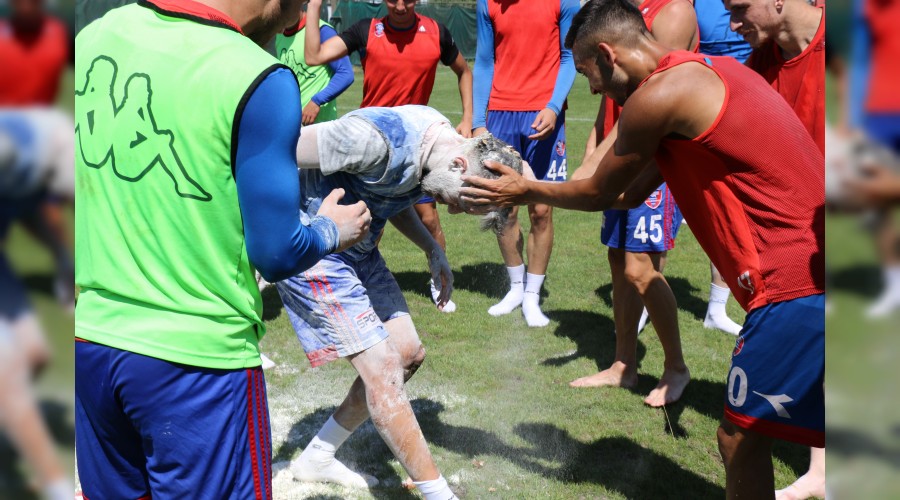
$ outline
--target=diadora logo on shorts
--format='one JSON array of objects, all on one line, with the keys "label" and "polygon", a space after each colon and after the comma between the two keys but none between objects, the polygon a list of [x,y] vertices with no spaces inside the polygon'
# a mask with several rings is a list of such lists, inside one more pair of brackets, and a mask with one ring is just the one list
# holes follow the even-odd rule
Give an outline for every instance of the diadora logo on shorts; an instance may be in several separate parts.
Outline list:
[{"label": "diadora logo on shorts", "polygon": [[379,22],[375,24],[374,35],[377,37],[382,37],[384,34],[384,26],[382,22]]},{"label": "diadora logo on shorts", "polygon": [[737,338],[736,342],[735,347],[733,350],[733,357],[739,355],[743,348],[745,343],[745,340],[742,334]]},{"label": "diadora logo on shorts", "polygon": [[566,143],[563,141],[557,141],[555,148],[556,154],[559,156],[564,156],[566,151]]},{"label": "diadora logo on shorts", "polygon": [[738,278],[738,285],[742,288],[748,291],[752,295],[755,290],[749,270],[744,272]]},{"label": "diadora logo on shorts", "polygon": [[[107,56],[98,56],[91,64],[85,76],[83,89],[75,91],[76,107],[76,124],[75,131],[77,152],[88,167],[99,169],[109,164],[116,177],[127,182],[137,183],[155,167],[159,167],[173,180],[175,192],[179,197],[209,202],[213,197],[190,176],[180,159],[175,147],[176,138],[171,130],[161,129],[156,122],[151,107],[153,93],[150,75],[139,73],[129,75],[124,85],[124,95],[119,103],[114,92],[117,76],[117,63]],[[124,156],[131,156],[131,161],[123,161]]]},{"label": "diadora logo on shorts", "polygon": [[645,205],[652,209],[656,209],[660,206],[662,199],[662,193],[660,189],[656,189],[645,201]]}]

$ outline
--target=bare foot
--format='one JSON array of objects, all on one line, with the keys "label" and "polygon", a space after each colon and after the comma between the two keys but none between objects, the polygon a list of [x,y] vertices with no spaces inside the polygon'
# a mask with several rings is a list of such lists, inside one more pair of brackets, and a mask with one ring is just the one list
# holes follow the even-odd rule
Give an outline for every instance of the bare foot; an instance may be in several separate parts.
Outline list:
[{"label": "bare foot", "polygon": [[577,379],[569,383],[570,387],[582,388],[583,387],[595,387],[612,386],[626,388],[631,388],[637,385],[638,380],[636,371],[630,370],[623,362],[615,362],[607,369],[599,372],[595,374]]},{"label": "bare foot", "polygon": [[652,407],[659,407],[676,402],[681,396],[686,386],[690,380],[690,373],[686,367],[682,370],[677,370],[669,369],[665,370],[658,385],[650,393],[644,401],[648,405]]},{"label": "bare foot", "polygon": [[820,498],[825,498],[825,483],[824,478],[817,474],[807,472],[788,487],[781,490],[777,490],[775,493],[776,500],[804,500],[811,497]]}]

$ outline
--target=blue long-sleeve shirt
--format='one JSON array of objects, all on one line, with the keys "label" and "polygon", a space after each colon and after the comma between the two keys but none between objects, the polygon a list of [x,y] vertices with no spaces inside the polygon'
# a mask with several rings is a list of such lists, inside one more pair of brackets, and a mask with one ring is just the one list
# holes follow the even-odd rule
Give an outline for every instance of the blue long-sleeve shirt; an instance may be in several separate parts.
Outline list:
[{"label": "blue long-sleeve shirt", "polygon": [[326,255],[337,249],[339,242],[337,227],[333,221],[323,216],[312,217],[309,225],[302,224],[299,217],[300,191],[295,153],[301,125],[300,96],[294,74],[286,69],[279,69],[267,76],[250,95],[239,121],[234,165],[235,177],[249,260],[267,281],[277,281],[297,274],[309,268]]},{"label": "blue long-sleeve shirt", "polygon": [[[329,63],[328,64],[333,72],[331,79],[326,87],[311,97],[311,101],[320,106],[333,100],[351,86],[354,81],[353,71],[349,56],[345,56]],[[336,31],[328,25],[323,25],[320,28],[321,44],[337,35]]]}]

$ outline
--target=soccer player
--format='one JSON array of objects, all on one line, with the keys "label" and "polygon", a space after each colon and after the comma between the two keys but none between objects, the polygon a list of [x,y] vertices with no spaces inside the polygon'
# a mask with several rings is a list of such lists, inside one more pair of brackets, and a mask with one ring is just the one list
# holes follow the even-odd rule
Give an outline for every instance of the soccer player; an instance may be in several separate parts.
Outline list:
[{"label": "soccer player", "polygon": [[[521,159],[512,148],[488,135],[467,139],[456,132],[446,118],[429,107],[411,105],[389,108],[372,107],[355,110],[337,120],[303,128],[298,145],[298,158],[303,196],[301,208],[312,216],[328,191],[343,187],[349,200],[365,200],[373,215],[369,237],[342,253],[329,256],[305,272],[276,284],[286,311],[313,368],[339,358],[346,358],[359,373],[343,402],[290,467],[297,480],[331,482],[364,488],[377,480],[352,471],[335,459],[335,451],[368,417],[427,500],[455,498],[433,460],[404,391],[404,384],[423,363],[426,354],[412,322],[404,296],[377,248],[378,237],[388,219],[427,254],[433,280],[441,285],[438,307],[448,303],[452,290],[452,273],[443,250],[425,228],[412,208],[423,192],[456,210],[470,208],[458,200],[462,174],[493,175],[481,165],[487,157],[510,161],[521,171]],[[485,222],[498,231],[510,209],[489,213]]]},{"label": "soccer player", "polygon": [[[572,18],[579,8],[577,0],[539,0],[515,2],[496,0],[478,0],[476,7],[477,34],[475,104],[475,135],[488,131],[513,146],[531,166],[537,178],[554,182],[564,182],[567,177],[565,123],[565,101],[574,81],[575,73],[570,51],[563,44]],[[536,204],[527,206],[532,226],[527,240],[528,272],[522,257],[523,241],[516,210],[510,220],[510,224],[497,239],[509,275],[510,289],[501,301],[488,310],[493,317],[508,314],[521,305],[527,326],[542,327],[550,323],[540,308],[540,291],[544,281],[553,246],[552,207]]]},{"label": "soccer player", "polygon": [[824,446],[824,181],[822,153],[786,101],[751,70],[730,57],[715,57],[668,49],[654,40],[647,31],[639,11],[626,0],[591,0],[576,17],[566,43],[573,48],[576,68],[588,78],[592,90],[605,92],[622,106],[617,141],[603,157],[587,159],[601,162],[592,178],[560,184],[528,181],[501,165],[488,164],[503,176],[497,180],[463,177],[471,186],[462,189],[465,200],[474,205],[506,206],[538,201],[570,209],[597,210],[634,200],[655,189],[663,178],[668,183],[696,237],[728,283],[737,301],[748,311],[747,320],[733,352],[724,418],[717,434],[726,470],[726,491],[728,498],[772,498],[775,485],[770,452],[774,439],[783,439],[811,446]]},{"label": "soccer player", "polygon": [[75,318],[76,444],[78,471],[85,498],[197,498],[266,498],[271,496],[271,445],[264,378],[257,344],[265,332],[261,298],[254,279],[254,266],[269,281],[291,276],[312,266],[323,256],[355,245],[366,233],[371,216],[363,203],[339,206],[342,190],[326,195],[315,217],[298,220],[300,197],[295,158],[301,119],[300,96],[294,74],[260,47],[297,20],[301,1],[261,0],[191,1],[152,0],[116,8],[83,29],[76,38],[75,110],[75,152],[78,207],[76,214],[76,283],[81,287]]},{"label": "soccer player", "polygon": [[[658,385],[644,400],[648,405],[656,407],[675,402],[679,398],[690,379],[681,348],[675,297],[662,273],[667,251],[671,249],[683,218],[668,187],[664,183],[637,207],[626,210],[605,210],[601,241],[609,247],[608,255],[613,285],[613,302],[616,331],[616,355],[613,364],[607,369],[571,382],[571,387],[594,387],[605,386],[634,387],[637,383],[637,336],[644,320],[641,310],[648,311],[665,352],[664,372]],[[695,50],[698,42],[698,31],[693,6],[687,0],[648,0],[635,5],[641,12],[647,27],[657,41],[665,46],[685,50]],[[605,95],[586,148],[585,159],[595,153],[602,156],[615,139],[620,107]],[[590,178],[597,164],[590,164],[576,170],[572,180]]]},{"label": "soccer player", "polygon": [[[465,137],[472,137],[472,73],[454,41],[450,32],[443,24],[415,12],[416,0],[385,0],[388,16],[380,19],[362,19],[336,37],[323,42],[318,30],[307,30],[305,54],[309,64],[322,64],[354,52],[359,53],[363,69],[363,99],[361,107],[390,107],[404,105],[427,105],[432,92],[438,62],[450,67],[457,76],[462,108],[462,118],[455,130]],[[426,196],[415,205],[415,210],[434,238],[446,249],[446,241],[434,200]],[[318,21],[321,0],[311,0],[307,11],[309,19]],[[441,291],[437,282],[430,284],[432,298],[436,304]],[[442,311],[448,313],[456,311],[456,304],[451,301],[443,306]]]},{"label": "soccer player", "polygon": [[[0,380],[4,381],[0,393],[0,427],[35,473],[44,497],[53,500],[71,499],[74,490],[58,457],[50,434],[41,415],[32,385],[33,378],[50,359],[50,351],[43,331],[28,300],[26,288],[13,272],[2,249],[0,249]],[[5,241],[11,224],[23,217],[33,217],[36,209],[49,195],[70,200],[74,199],[72,123],[70,118],[57,110],[38,108],[0,109],[0,241]]]},{"label": "soccer player", "polygon": [[49,106],[54,104],[56,100],[61,76],[71,60],[71,39],[63,23],[45,12],[43,0],[12,0],[10,4],[11,10],[9,19],[0,18],[0,59],[3,63],[3,70],[0,74],[0,106],[31,106],[38,105]]}]

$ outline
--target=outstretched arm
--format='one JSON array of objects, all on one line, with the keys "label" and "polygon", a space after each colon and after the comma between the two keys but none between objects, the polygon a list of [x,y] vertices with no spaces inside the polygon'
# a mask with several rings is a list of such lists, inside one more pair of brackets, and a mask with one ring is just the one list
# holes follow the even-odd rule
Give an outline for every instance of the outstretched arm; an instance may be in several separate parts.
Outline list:
[{"label": "outstretched arm", "polygon": [[462,118],[460,122],[456,127],[456,131],[464,137],[472,137],[473,121],[473,74],[462,54],[458,54],[456,59],[450,67],[458,77],[458,84],[460,97],[462,105]]},{"label": "outstretched arm", "polygon": [[434,283],[441,283],[441,293],[437,300],[438,308],[442,309],[451,296],[453,279],[452,271],[443,250],[424,225],[412,206],[389,219],[391,223],[405,236],[429,256],[429,266]]},{"label": "outstretched arm", "polygon": [[322,0],[310,0],[307,9],[307,26],[305,36],[304,58],[307,64],[312,66],[324,64],[336,60],[349,54],[348,48],[344,42],[340,37],[334,37],[329,39],[324,43],[321,42],[321,35],[319,27],[321,4]]}]

